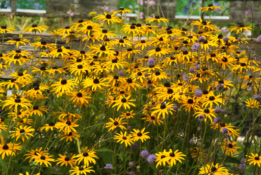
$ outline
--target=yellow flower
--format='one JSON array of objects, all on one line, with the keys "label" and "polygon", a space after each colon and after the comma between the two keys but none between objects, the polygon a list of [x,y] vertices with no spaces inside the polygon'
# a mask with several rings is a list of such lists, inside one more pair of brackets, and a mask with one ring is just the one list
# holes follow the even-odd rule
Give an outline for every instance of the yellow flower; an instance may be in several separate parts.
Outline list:
[{"label": "yellow flower", "polygon": [[92,166],[88,167],[90,166],[74,166],[76,167],[72,167],[72,169],[68,171],[72,174],[70,175],[87,175],[87,173],[96,172],[90,168],[94,168]]},{"label": "yellow flower", "polygon": [[119,110],[122,106],[126,111],[126,109],[130,109],[130,105],[131,106],[135,107],[136,105],[133,103],[131,102],[136,100],[132,99],[129,98],[132,96],[127,96],[129,97],[121,97],[114,101],[115,104],[111,107],[117,107],[117,111],[119,111]]},{"label": "yellow flower", "polygon": [[133,140],[130,135],[127,134],[127,132],[119,132],[121,133],[116,133],[118,134],[114,135],[114,139],[118,141],[116,142],[120,142],[120,144],[123,144],[124,143],[126,147],[130,146],[133,142]]},{"label": "yellow flower", "polygon": [[33,132],[36,130],[34,129],[29,126],[24,126],[20,125],[17,129],[16,127],[14,132],[13,130],[11,135],[9,135],[13,138],[16,138],[16,142],[19,138],[21,138],[23,142],[30,137],[33,137],[32,131]]},{"label": "yellow flower", "polygon": [[73,157],[75,160],[76,158],[76,163],[79,164],[82,162],[85,164],[83,165],[89,166],[90,163],[96,164],[96,162],[95,158],[98,158],[95,151],[92,149],[90,149],[86,148],[83,153],[81,153]]},{"label": "yellow flower", "polygon": [[211,163],[210,165],[210,163],[200,168],[199,174],[201,175],[202,173],[202,175],[206,174],[217,175],[228,175],[228,170],[224,167],[220,166],[217,162],[217,164]]},{"label": "yellow flower", "polygon": [[6,156],[14,156],[16,153],[16,151],[21,150],[22,147],[18,144],[12,143],[12,142],[5,144],[4,139],[1,135],[0,153],[0,154],[3,160],[5,157]]},{"label": "yellow flower", "polygon": [[261,156],[256,153],[255,154],[251,153],[251,157],[250,155],[247,155],[248,159],[246,160],[249,161],[249,165],[253,165],[251,164],[256,165],[258,165],[256,166],[261,167]]},{"label": "yellow flower", "polygon": [[24,31],[27,32],[37,32],[41,33],[42,31],[46,31],[48,27],[44,25],[39,26],[36,24],[34,24],[30,27],[26,27]]},{"label": "yellow flower", "polygon": [[47,166],[45,167],[51,166],[51,162],[53,162],[56,160],[52,158],[53,156],[48,153],[42,152],[41,153],[37,153],[37,155],[34,155],[33,158],[35,163],[39,163],[41,165],[43,164]]},{"label": "yellow flower", "polygon": [[261,106],[259,102],[260,101],[258,101],[254,99],[249,98],[249,100],[248,98],[245,102],[247,107],[254,109],[257,108],[255,109],[259,109],[260,105]]},{"label": "yellow flower", "polygon": [[212,10],[217,12],[218,8],[220,10],[222,10],[222,8],[218,6],[212,5],[214,4],[209,4],[208,7],[203,7],[198,9],[203,11],[201,12],[203,13],[205,11],[209,11],[210,10],[211,11]]},{"label": "yellow flower", "polygon": [[143,130],[135,129],[133,129],[132,133],[131,131],[132,139],[135,141],[139,141],[140,139],[142,143],[148,139],[150,139],[150,137],[148,135],[149,132],[145,132],[145,128],[141,129]]},{"label": "yellow flower", "polygon": [[120,118],[116,118],[114,119],[110,118],[110,122],[107,122],[105,127],[110,129],[107,131],[112,131],[119,127],[120,129],[125,130],[126,130],[126,126],[125,128],[124,124],[128,124],[126,122],[122,121],[124,119]]}]

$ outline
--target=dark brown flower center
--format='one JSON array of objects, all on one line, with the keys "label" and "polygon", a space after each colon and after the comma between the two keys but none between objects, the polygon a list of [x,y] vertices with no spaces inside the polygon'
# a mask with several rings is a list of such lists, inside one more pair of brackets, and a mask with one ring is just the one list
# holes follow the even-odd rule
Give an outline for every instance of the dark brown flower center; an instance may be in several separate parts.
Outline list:
[{"label": "dark brown flower center", "polygon": [[86,153],[85,151],[83,154],[84,157],[87,157],[88,155],[87,151]]},{"label": "dark brown flower center", "polygon": [[62,81],[61,79],[61,84],[63,85],[67,84],[67,80],[63,79]]},{"label": "dark brown flower center", "polygon": [[9,146],[5,144],[2,148],[5,150],[8,150],[9,148]]},{"label": "dark brown flower center", "polygon": [[189,99],[187,102],[190,104],[193,104],[193,99]]}]

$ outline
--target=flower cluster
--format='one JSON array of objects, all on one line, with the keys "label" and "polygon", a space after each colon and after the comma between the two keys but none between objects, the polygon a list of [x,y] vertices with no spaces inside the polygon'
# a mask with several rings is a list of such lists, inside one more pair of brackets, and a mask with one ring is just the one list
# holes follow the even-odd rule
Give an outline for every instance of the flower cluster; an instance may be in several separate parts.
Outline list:
[{"label": "flower cluster", "polygon": [[[240,46],[248,43],[248,39],[243,37],[242,32],[253,29],[242,25],[235,26],[230,29],[236,36],[226,36],[212,22],[200,19],[183,28],[174,28],[168,24],[168,20],[157,15],[145,20],[145,24],[137,23],[127,24],[122,17],[131,10],[120,8],[119,10],[94,16],[92,20],[80,20],[65,27],[51,32],[56,37],[65,41],[66,45],[59,45],[58,42],[50,43],[42,39],[33,41],[20,37],[6,42],[16,48],[11,51],[0,53],[0,63],[1,73],[9,72],[7,81],[0,81],[1,105],[0,132],[1,136],[0,153],[2,159],[9,167],[4,170],[6,174],[24,172],[28,174],[26,166],[45,174],[51,173],[56,169],[60,174],[85,175],[90,173],[101,174],[127,174],[141,173],[148,174],[167,174],[171,171],[189,173],[224,175],[243,171],[233,162],[234,171],[230,171],[230,161],[225,161],[228,156],[235,161],[245,157],[249,165],[247,171],[257,172],[255,167],[261,168],[260,148],[251,144],[260,145],[260,139],[256,138],[260,120],[261,70],[259,61]],[[47,26],[40,26],[34,24],[24,30],[36,34],[47,30]],[[241,131],[247,129],[244,147],[238,140]],[[0,32],[4,39],[6,33],[15,30],[2,25]],[[210,5],[201,11],[215,11],[221,7]],[[22,50],[21,44],[33,46],[33,52]],[[16,166],[22,163],[26,165],[11,171],[10,165]],[[113,26],[120,27],[119,34],[112,30]],[[129,163],[129,168],[126,168],[127,162],[134,158],[139,159]],[[11,90],[11,95],[4,95]],[[247,122],[248,128],[244,127]]]}]

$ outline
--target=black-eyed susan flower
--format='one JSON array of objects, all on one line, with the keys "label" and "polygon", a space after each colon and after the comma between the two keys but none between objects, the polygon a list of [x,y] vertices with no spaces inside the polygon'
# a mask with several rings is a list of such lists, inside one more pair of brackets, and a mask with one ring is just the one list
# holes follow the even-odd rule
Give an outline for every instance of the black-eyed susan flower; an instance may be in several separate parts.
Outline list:
[{"label": "black-eyed susan flower", "polygon": [[213,111],[216,109],[208,108],[195,108],[195,112],[196,111],[194,114],[197,119],[199,116],[203,116],[206,123],[207,119],[209,119],[212,123],[213,118],[217,117],[216,116],[216,113]]},{"label": "black-eyed susan flower", "polygon": [[140,139],[142,143],[147,140],[151,138],[148,136],[149,132],[145,132],[145,128],[141,129],[143,130],[135,129],[133,129],[132,133],[131,131],[132,139],[135,141],[139,141]]},{"label": "black-eyed susan flower", "polygon": [[248,160],[250,166],[251,165],[253,164],[254,166],[257,165],[259,167],[261,167],[261,156],[256,153],[255,154],[251,153],[251,155],[247,155],[248,159],[247,157],[247,162]]},{"label": "black-eyed susan flower", "polygon": [[0,154],[3,160],[5,157],[6,156],[13,156],[15,155],[17,151],[21,150],[22,146],[18,145],[20,144],[10,142],[10,143],[5,144],[4,139],[1,135],[0,153]]},{"label": "black-eyed susan flower", "polygon": [[16,142],[19,138],[21,138],[23,142],[30,137],[33,137],[33,134],[32,134],[35,130],[35,129],[29,126],[23,126],[21,125],[16,128],[15,129],[10,136],[13,138],[16,138]]},{"label": "black-eyed susan flower", "polygon": [[135,101],[134,99],[130,99],[131,97],[132,96],[128,96],[126,97],[121,97],[117,99],[114,101],[114,105],[111,107],[117,107],[117,111],[119,111],[119,110],[122,106],[126,111],[126,109],[130,109],[131,106],[135,107],[136,105],[133,103],[131,103]]},{"label": "black-eyed susan flower", "polygon": [[83,86],[86,88],[90,87],[92,90],[93,91],[95,91],[99,89],[99,90],[103,90],[104,87],[106,87],[106,83],[105,82],[106,80],[101,78],[95,77],[91,78],[86,78],[83,82]]},{"label": "black-eyed susan flower", "polygon": [[123,125],[128,124],[121,118],[116,118],[114,119],[110,118],[110,122],[107,122],[105,126],[107,128],[109,128],[108,131],[112,131],[116,129],[117,128],[119,128],[123,130],[126,130],[126,127]]},{"label": "black-eyed susan flower", "polygon": [[52,90],[56,95],[57,93],[57,97],[64,95],[62,94],[70,93],[72,90],[74,85],[74,81],[72,78],[71,80],[63,79],[60,78],[58,82],[55,82],[51,87],[54,89]]},{"label": "black-eyed susan flower", "polygon": [[30,27],[26,27],[24,31],[27,32],[37,32],[42,33],[42,32],[47,30],[48,27],[46,25],[42,25],[38,26],[37,24],[34,24]]},{"label": "black-eyed susan flower", "polygon": [[71,167],[75,166],[75,161],[72,157],[75,155],[70,156],[59,154],[59,158],[57,158],[56,163],[57,161],[57,165],[62,166],[71,166]]},{"label": "black-eyed susan flower", "polygon": [[16,111],[18,111],[18,108],[23,109],[27,109],[27,110],[32,107],[32,105],[29,100],[22,96],[14,96],[16,97],[12,97],[9,99],[5,100],[3,105],[2,108],[5,109],[3,108],[14,109]]},{"label": "black-eyed susan flower", "polygon": [[104,12],[104,15],[98,15],[93,18],[99,20],[100,20],[108,24],[119,23],[121,21],[119,17],[115,16],[117,14],[115,13],[108,13]]},{"label": "black-eyed susan flower", "polygon": [[173,151],[172,149],[169,149],[168,154],[166,157],[168,160],[168,161],[167,163],[171,166],[173,166],[177,164],[177,162],[183,163],[182,162],[182,160],[185,160],[184,157],[187,156],[178,150]]},{"label": "black-eyed susan flower", "polygon": [[252,30],[252,27],[248,26],[244,26],[243,24],[239,24],[236,26],[232,26],[230,30],[231,32],[236,31],[236,34],[238,34],[244,31],[248,31]]},{"label": "black-eyed susan flower", "polygon": [[245,103],[247,107],[254,109],[259,109],[260,105],[261,106],[259,102],[260,101],[258,101],[254,99],[249,98],[249,99],[246,100]]},{"label": "black-eyed susan flower", "polygon": [[144,20],[149,23],[158,22],[156,23],[165,22],[163,23],[170,21],[168,19],[161,17],[157,15],[156,15],[152,18],[148,18]]},{"label": "black-eyed susan flower", "polygon": [[118,134],[114,135],[114,139],[118,141],[117,142],[121,144],[125,144],[126,148],[127,147],[133,144],[134,141],[133,140],[130,134],[129,136],[125,130],[124,134],[123,132],[117,133]]},{"label": "black-eyed susan flower", "polygon": [[8,40],[7,43],[12,45],[16,45],[17,48],[19,48],[19,45],[28,45],[26,44],[30,42],[30,40],[22,38],[17,38],[13,40]]},{"label": "black-eyed susan flower", "polygon": [[208,12],[209,11],[213,11],[217,12],[217,10],[222,10],[222,8],[218,6],[211,4],[210,4],[206,7],[202,7],[198,9],[202,11],[203,14],[204,11]]},{"label": "black-eyed susan flower", "polygon": [[46,167],[51,166],[53,165],[50,163],[55,161],[55,159],[53,159],[53,156],[46,152],[40,152],[42,153],[37,153],[37,155],[35,155],[31,158],[33,158],[35,163],[37,163],[41,165],[44,164]]},{"label": "black-eyed susan flower", "polygon": [[241,148],[236,146],[237,142],[235,141],[232,142],[227,140],[224,140],[222,145],[221,147],[222,149],[226,155],[231,155],[229,156],[234,157],[232,156],[238,153],[238,149]]},{"label": "black-eyed susan flower", "polygon": [[228,171],[226,168],[217,163],[218,164],[210,163],[200,168],[199,173],[200,175],[203,174],[201,175],[205,174],[220,175],[228,175],[229,172]]},{"label": "black-eyed susan flower", "polygon": [[0,33],[3,34],[8,32],[12,33],[14,33],[12,32],[16,30],[12,27],[2,26],[0,28]]},{"label": "black-eyed susan flower", "polygon": [[92,166],[88,167],[90,166],[85,166],[79,165],[81,166],[77,166],[71,167],[73,168],[68,171],[72,174],[70,175],[86,175],[90,173],[95,172],[92,168],[93,168]]},{"label": "black-eyed susan flower", "polygon": [[155,154],[156,156],[156,160],[154,161],[158,162],[156,164],[156,168],[159,166],[164,165],[162,166],[166,166],[168,162],[169,158],[168,159],[169,154],[164,148],[163,152],[159,152]]},{"label": "black-eyed susan flower", "polygon": [[69,142],[71,142],[74,140],[72,139],[77,140],[79,137],[80,139],[80,136],[77,132],[71,131],[69,133],[65,133],[60,136],[62,138],[60,139],[61,141],[64,140],[67,142],[71,141]]},{"label": "black-eyed susan flower", "polygon": [[68,95],[71,96],[70,101],[76,105],[78,105],[81,109],[83,105],[87,107],[87,105],[89,102],[90,98],[90,94],[89,94],[86,92],[81,90],[79,91],[73,92]]},{"label": "black-eyed susan flower", "polygon": [[96,160],[94,160],[98,158],[99,157],[95,154],[97,153],[92,149],[88,149],[87,146],[85,149],[84,147],[83,153],[81,153],[77,155],[76,155],[72,158],[76,159],[76,163],[78,164],[82,163],[87,166],[89,166],[90,163],[96,164]]},{"label": "black-eyed susan flower", "polygon": [[44,131],[48,132],[50,130],[51,131],[55,130],[53,129],[56,128],[56,123],[54,122],[48,122],[50,123],[46,124],[40,128],[40,131],[46,130]]},{"label": "black-eyed susan flower", "polygon": [[77,120],[77,119],[72,120],[68,119],[69,120],[60,118],[58,119],[62,122],[58,122],[57,121],[56,126],[59,130],[64,132],[65,134],[69,134],[68,133],[73,131],[76,132],[76,129],[74,129],[80,125],[76,124]]},{"label": "black-eyed susan flower", "polygon": [[169,102],[166,103],[162,102],[164,103],[160,103],[156,105],[156,106],[152,108],[152,111],[151,115],[156,115],[158,117],[163,117],[161,118],[165,119],[166,115],[171,114],[173,114],[173,104]]}]

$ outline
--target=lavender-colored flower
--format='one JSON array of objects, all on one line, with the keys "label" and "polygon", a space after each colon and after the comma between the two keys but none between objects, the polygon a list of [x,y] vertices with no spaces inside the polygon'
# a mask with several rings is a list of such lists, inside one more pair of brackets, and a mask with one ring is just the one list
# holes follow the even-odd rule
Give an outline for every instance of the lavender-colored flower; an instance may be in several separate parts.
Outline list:
[{"label": "lavender-colored flower", "polygon": [[142,150],[141,152],[141,156],[142,158],[146,158],[149,154],[150,153],[146,150]]},{"label": "lavender-colored flower", "polygon": [[149,66],[153,66],[155,64],[155,60],[152,58],[150,58],[147,62],[147,63]]},{"label": "lavender-colored flower", "polygon": [[248,90],[246,91],[251,92],[252,90],[252,88],[250,87],[246,89]]},{"label": "lavender-colored flower", "polygon": [[149,156],[148,154],[147,160],[150,164],[154,163],[156,159],[156,156],[154,154],[150,154]]},{"label": "lavender-colored flower", "polygon": [[256,22],[255,25],[258,26],[260,25],[259,22]]},{"label": "lavender-colored flower", "polygon": [[135,166],[134,165],[134,161],[133,163],[132,161],[128,163],[129,167]]},{"label": "lavender-colored flower", "polygon": [[112,164],[105,164],[107,165],[103,168],[106,169],[112,169],[113,168]]},{"label": "lavender-colored flower", "polygon": [[242,171],[244,171],[246,167],[246,165],[244,164],[240,164],[238,168]]},{"label": "lavender-colored flower", "polygon": [[229,38],[225,36],[224,38],[223,36],[223,41],[227,42],[229,39]]},{"label": "lavender-colored flower", "polygon": [[246,162],[246,158],[242,158],[240,161],[241,164],[245,164]]},{"label": "lavender-colored flower", "polygon": [[254,94],[254,98],[255,100],[259,100],[261,97],[259,94]]},{"label": "lavender-colored flower", "polygon": [[137,149],[138,147],[138,143],[136,142],[132,144],[131,147],[133,149]]},{"label": "lavender-colored flower", "polygon": [[[220,119],[221,118],[217,117],[213,119],[214,124],[218,123],[219,121],[220,123]],[[220,109],[220,108],[219,107],[219,109]]]},{"label": "lavender-colored flower", "polygon": [[226,113],[227,112],[226,109],[221,109],[221,113]]},{"label": "lavender-colored flower", "polygon": [[201,97],[203,93],[201,89],[197,89],[195,90],[195,94],[197,97]]},{"label": "lavender-colored flower", "polygon": [[261,36],[260,34],[257,38],[257,42],[261,42]]},{"label": "lavender-colored flower", "polygon": [[251,10],[250,9],[246,11],[245,14],[247,15],[251,13]]},{"label": "lavender-colored flower", "polygon": [[198,39],[198,42],[201,42],[205,40],[205,37],[204,36],[200,36]]},{"label": "lavender-colored flower", "polygon": [[148,3],[150,7],[155,5],[156,4],[155,1],[151,0],[149,0]]},{"label": "lavender-colored flower", "polygon": [[120,70],[119,73],[120,76],[123,76],[124,75],[124,71],[122,70]]},{"label": "lavender-colored flower", "polygon": [[194,73],[195,68],[193,67],[192,66],[189,70],[190,73]]},{"label": "lavender-colored flower", "polygon": [[204,115],[198,115],[198,118],[197,118],[200,122],[204,121],[204,117],[205,119]]},{"label": "lavender-colored flower", "polygon": [[135,175],[135,174],[132,170],[131,172],[130,170],[129,175]]},{"label": "lavender-colored flower", "polygon": [[184,81],[188,81],[189,79],[189,75],[185,74],[183,74],[182,78]]},{"label": "lavender-colored flower", "polygon": [[229,31],[229,29],[224,29],[222,30],[224,33],[228,33]]},{"label": "lavender-colored flower", "polygon": [[223,128],[221,132],[224,134],[228,134],[228,129],[227,128]]},{"label": "lavender-colored flower", "polygon": [[174,105],[173,108],[174,110],[178,110],[178,106],[176,105]]},{"label": "lavender-colored flower", "polygon": [[144,5],[144,4],[143,0],[138,0],[138,2],[136,2],[140,5]]},{"label": "lavender-colored flower", "polygon": [[220,113],[221,112],[221,108],[220,107],[216,107],[214,111],[216,113]]},{"label": "lavender-colored flower", "polygon": [[198,64],[199,63],[194,63],[194,66],[197,66]]},{"label": "lavender-colored flower", "polygon": [[195,51],[199,49],[200,48],[200,44],[198,43],[194,43],[192,46],[192,50]]},{"label": "lavender-colored flower", "polygon": [[39,4],[41,3],[35,3],[34,5],[35,9],[39,9],[41,5]]},{"label": "lavender-colored flower", "polygon": [[194,68],[197,70],[200,70],[200,65],[198,65]]}]

